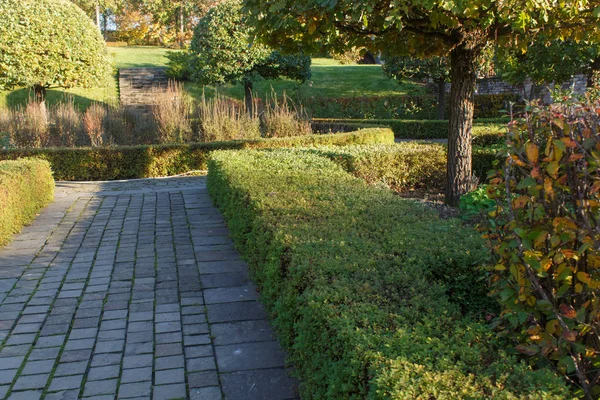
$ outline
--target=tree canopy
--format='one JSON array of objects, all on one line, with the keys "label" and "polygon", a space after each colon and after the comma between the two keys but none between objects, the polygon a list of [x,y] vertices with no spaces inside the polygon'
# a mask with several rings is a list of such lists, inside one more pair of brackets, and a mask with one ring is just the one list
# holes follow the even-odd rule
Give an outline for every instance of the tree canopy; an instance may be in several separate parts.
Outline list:
[{"label": "tree canopy", "polygon": [[327,48],[338,50],[355,46],[364,46],[370,49],[401,56],[413,55],[418,57],[445,56],[450,59],[452,88],[450,97],[451,105],[449,134],[447,204],[457,204],[461,195],[471,189],[471,134],[474,106],[473,102],[478,58],[488,43],[496,41],[502,45],[512,46],[526,52],[528,41],[524,39],[542,30],[549,36],[568,36],[576,40],[586,39],[591,35],[598,35],[598,18],[600,7],[595,8],[595,2],[583,0],[569,2],[516,0],[507,1],[489,0],[460,1],[454,0],[339,0],[335,1],[309,0],[300,2],[292,0],[245,0],[245,7],[263,40],[268,43],[296,51],[309,49],[315,51]]},{"label": "tree canopy", "polygon": [[192,80],[204,84],[243,83],[246,91],[246,105],[251,107],[252,83],[257,78],[272,79],[285,77],[303,82],[311,77],[310,67],[311,59],[306,56],[295,54],[285,55],[255,40],[254,28],[246,23],[241,11],[241,4],[236,0],[224,2],[213,8],[201,19],[196,27],[189,51],[189,60]]},{"label": "tree canopy", "polygon": [[570,39],[563,40],[546,38],[543,34],[531,41],[526,53],[513,48],[499,48],[500,55],[498,59],[498,71],[505,80],[516,83],[523,83],[528,77],[537,84],[554,82],[559,83],[567,81],[577,74],[587,75],[590,80],[594,70],[600,69],[600,47],[596,42],[584,41],[577,42]]},{"label": "tree canopy", "polygon": [[53,86],[66,87],[81,87],[104,86],[111,75],[110,64],[104,41],[98,29],[79,7],[65,0],[3,0],[0,4],[0,88],[7,89],[17,86],[33,87],[42,99],[46,88]]}]

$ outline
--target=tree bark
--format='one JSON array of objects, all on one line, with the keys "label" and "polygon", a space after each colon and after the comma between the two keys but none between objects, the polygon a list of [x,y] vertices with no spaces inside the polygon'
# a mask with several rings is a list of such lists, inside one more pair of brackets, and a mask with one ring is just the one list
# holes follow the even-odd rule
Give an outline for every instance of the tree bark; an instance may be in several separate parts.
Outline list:
[{"label": "tree bark", "polygon": [[446,205],[457,206],[461,196],[472,189],[472,156],[471,139],[474,110],[474,94],[477,75],[476,62],[483,46],[476,43],[467,42],[460,44],[452,50],[450,55],[451,69],[450,118],[449,125],[447,170]]},{"label": "tree bark", "polygon": [[184,32],[185,30],[184,23],[184,10],[183,3],[180,7],[180,32],[183,39]]},{"label": "tree bark", "polygon": [[439,79],[438,82],[438,98],[437,119],[440,120],[444,120],[445,118],[445,111],[446,103],[445,99],[446,93],[446,83],[444,79]]},{"label": "tree bark", "polygon": [[34,100],[39,103],[45,102],[46,98],[46,87],[41,85],[34,85]]},{"label": "tree bark", "polygon": [[97,1],[95,6],[96,22],[98,29],[101,29],[101,25],[100,16],[101,15],[100,10],[100,6],[98,1]]},{"label": "tree bark", "polygon": [[108,16],[106,10],[102,15],[102,30],[103,36],[106,42],[108,39],[108,33],[107,29],[108,21]]},{"label": "tree bark", "polygon": [[246,110],[249,116],[254,116],[253,97],[252,89],[253,89],[253,82],[247,79],[245,80],[244,80],[245,102]]}]

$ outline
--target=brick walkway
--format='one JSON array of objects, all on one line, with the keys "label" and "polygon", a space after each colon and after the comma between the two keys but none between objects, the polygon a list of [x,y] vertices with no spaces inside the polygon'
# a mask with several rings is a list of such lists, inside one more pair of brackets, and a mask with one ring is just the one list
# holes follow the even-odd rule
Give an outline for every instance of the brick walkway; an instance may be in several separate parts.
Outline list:
[{"label": "brick walkway", "polygon": [[247,267],[233,247],[221,215],[210,203],[203,176],[104,183],[58,183],[55,201],[8,246],[0,250],[0,398],[19,399],[167,399],[295,399],[295,383],[284,368],[284,355],[272,333],[254,287],[247,277]]}]

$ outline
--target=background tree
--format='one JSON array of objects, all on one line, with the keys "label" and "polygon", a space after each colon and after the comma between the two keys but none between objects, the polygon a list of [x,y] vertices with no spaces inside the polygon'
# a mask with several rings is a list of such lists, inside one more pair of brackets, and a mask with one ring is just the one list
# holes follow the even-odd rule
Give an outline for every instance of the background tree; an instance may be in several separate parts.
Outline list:
[{"label": "background tree", "polygon": [[311,62],[310,58],[302,55],[284,55],[263,44],[255,41],[254,29],[247,24],[241,12],[241,6],[239,2],[234,0],[225,2],[211,9],[198,23],[190,47],[188,60],[192,79],[202,84],[243,83],[245,91],[245,100],[248,111],[252,113],[252,93],[253,81],[258,78],[271,79],[285,77],[303,82],[311,77],[310,66]]},{"label": "background tree", "polygon": [[439,0],[424,1],[420,0],[345,0],[333,1],[311,0],[300,2],[289,0],[245,0],[245,7],[258,29],[258,33],[266,42],[295,51],[299,49],[319,51],[327,48],[342,49],[355,46],[362,46],[401,56],[416,55],[422,58],[445,55],[450,61],[452,87],[450,96],[451,106],[449,129],[447,203],[455,205],[472,186],[471,171],[471,135],[474,106],[474,92],[477,75],[478,59],[488,43],[498,40],[502,45],[512,44],[525,51],[527,43],[518,40],[542,29],[549,35],[562,34],[581,39],[588,34],[598,35],[597,14],[591,1],[565,2],[533,2],[525,0],[504,1],[492,0],[455,1]]},{"label": "background tree", "polygon": [[514,48],[499,48],[498,69],[503,79],[515,83],[523,83],[528,77],[538,84],[555,82],[562,83],[567,81],[577,74],[585,74],[588,78],[588,85],[591,85],[593,72],[600,70],[600,46],[594,42],[584,41],[576,41],[571,39],[561,40],[553,39],[540,35],[531,39],[526,54]]},{"label": "background tree", "polygon": [[109,19],[120,13],[122,7],[126,4],[127,0],[70,0],[75,4],[81,8],[91,18],[95,21],[97,27],[102,30],[105,39],[107,38],[107,34]]},{"label": "background tree", "polygon": [[445,100],[446,94],[446,83],[450,81],[450,68],[447,58],[438,56],[426,59],[421,59],[410,57],[394,57],[386,58],[382,67],[386,75],[399,81],[415,79],[422,80],[426,80],[431,79],[437,87],[438,104],[437,115],[437,119],[441,120],[445,119],[445,112],[446,104]]},{"label": "background tree", "polygon": [[53,86],[66,87],[83,87],[104,86],[109,78],[111,70],[105,43],[98,29],[79,7],[65,0],[3,0],[0,4],[0,89],[9,89],[15,86],[24,86],[34,88],[37,100],[44,100],[46,88]]}]

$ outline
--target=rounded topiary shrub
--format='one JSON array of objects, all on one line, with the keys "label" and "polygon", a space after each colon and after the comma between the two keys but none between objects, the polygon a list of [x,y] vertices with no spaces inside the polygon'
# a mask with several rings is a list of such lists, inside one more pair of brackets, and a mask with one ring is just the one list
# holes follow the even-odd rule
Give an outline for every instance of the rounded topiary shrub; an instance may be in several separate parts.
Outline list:
[{"label": "rounded topiary shrub", "polygon": [[104,86],[110,76],[111,68],[105,43],[98,29],[81,9],[67,0],[1,0],[0,8],[0,89],[9,89],[17,86],[34,87],[37,95],[43,98],[46,88],[53,86],[64,87],[85,87]]}]

